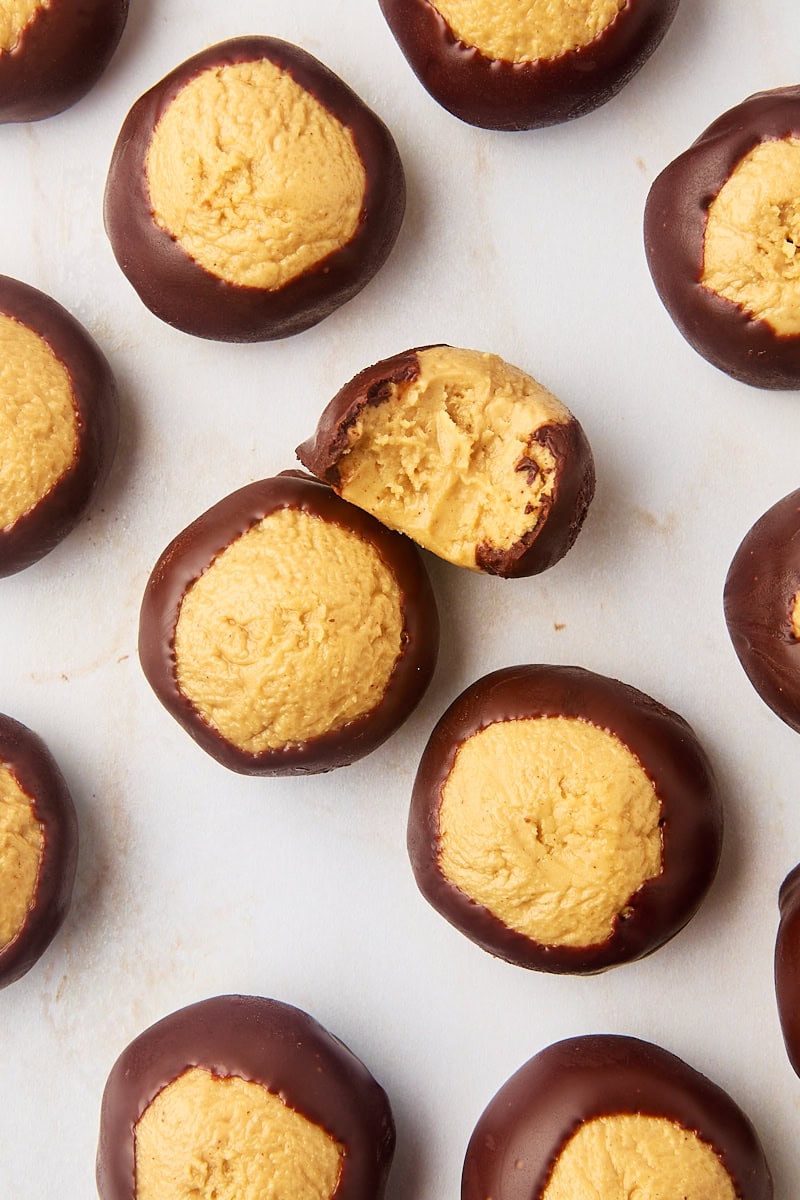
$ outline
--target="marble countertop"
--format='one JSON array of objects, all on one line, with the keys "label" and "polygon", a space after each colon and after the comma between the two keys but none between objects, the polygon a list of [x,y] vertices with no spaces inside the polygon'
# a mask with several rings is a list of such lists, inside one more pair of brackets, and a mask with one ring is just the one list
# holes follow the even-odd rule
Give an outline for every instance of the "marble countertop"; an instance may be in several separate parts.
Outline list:
[{"label": "marble countertop", "polygon": [[[679,336],[653,290],[642,251],[641,213],[652,178],[720,113],[755,91],[796,82],[800,17],[795,0],[685,0],[661,49],[614,101],[579,121],[542,131],[508,135],[470,128],[448,115],[419,87],[372,0],[233,0],[222,6],[179,0],[135,0],[119,52],[96,88],[70,111],[40,124],[1,127],[0,270],[49,292],[83,322],[107,353],[121,385],[123,429],[114,471],[90,517],[41,563],[0,583],[1,709],[39,732],[63,768],[79,811],[81,850],[73,909],[60,935],[33,971],[0,994],[0,1193],[18,1200],[91,1196],[100,1097],[108,1070],[128,1040],[165,1013],[227,991],[269,995],[307,1010],[362,1057],[391,1097],[399,1136],[388,1200],[444,1200],[457,1194],[464,1149],[477,1118],[502,1081],[542,1046],[589,1031],[632,1034],[666,1046],[726,1088],[756,1123],[774,1174],[778,1200],[792,1200],[800,1173],[800,1086],[783,1051],[771,979],[779,883],[800,858],[799,739],[760,702],[735,658],[722,617],[721,589],[732,554],[756,517],[799,484],[800,397],[741,386],[703,362]],[[233,775],[207,757],[161,708],[141,675],[136,652],[138,608],[149,571],[165,544],[193,518],[235,487],[290,467],[328,399],[363,366],[410,346],[440,341],[495,352],[539,378],[578,415],[595,450],[598,493],[575,548],[544,576],[513,582],[477,576],[426,558],[445,621],[439,667],[425,699],[405,726],[374,755],[347,769],[306,779],[260,780]],[[648,959],[589,979],[533,974],[492,959],[446,924],[418,895],[405,852],[405,823],[417,760],[435,720],[466,684],[492,669],[524,661],[576,664],[626,680],[688,718],[714,762],[726,808],[726,837],[719,877],[699,913],[673,942]],[[101,203],[107,165],[120,124],[134,99],[175,65],[206,45],[242,33],[269,33],[303,45],[343,77],[393,129],[408,174],[408,214],[391,259],[361,294],[317,327],[288,341],[240,346],[198,341],[163,325],[143,307],[117,267],[102,229]]]}]

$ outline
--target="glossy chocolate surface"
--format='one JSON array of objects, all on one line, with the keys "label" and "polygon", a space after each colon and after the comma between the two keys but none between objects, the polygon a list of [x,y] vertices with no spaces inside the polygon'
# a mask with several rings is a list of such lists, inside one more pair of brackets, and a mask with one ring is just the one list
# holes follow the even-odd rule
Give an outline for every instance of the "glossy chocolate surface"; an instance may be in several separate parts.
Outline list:
[{"label": "glossy chocolate surface", "polygon": [[[522,538],[509,548],[500,549],[487,542],[476,547],[476,567],[488,573],[510,578],[530,576],[542,572],[560,560],[572,546],[580,530],[594,493],[595,475],[592,452],[585,434],[574,416],[568,423],[545,425],[534,434],[533,440],[547,447],[557,463],[556,478],[551,495],[543,499],[535,522]],[[338,462],[348,448],[348,432],[366,407],[390,401],[392,385],[411,382],[420,374],[419,354],[427,346],[407,350],[375,364],[359,373],[339,391],[323,412],[314,435],[297,449],[298,458],[306,467],[336,490],[340,487]]]},{"label": "glossy chocolate surface", "polygon": [[774,981],[779,1018],[787,1055],[795,1073],[800,1077],[800,863],[787,876],[780,887],[779,898],[780,920],[776,939],[774,963]]},{"label": "glossy chocolate surface", "polygon": [[541,1200],[558,1156],[580,1125],[595,1118],[632,1114],[665,1118],[693,1132],[713,1148],[734,1183],[738,1200],[770,1200],[773,1194],[771,1176],[757,1135],[748,1118],[722,1089],[665,1049],[634,1038],[610,1035],[591,1035],[569,1039],[550,1046],[525,1063],[503,1086],[480,1117],[467,1149],[462,1180],[462,1200]]},{"label": "glossy chocolate surface", "polygon": [[[405,179],[397,148],[386,126],[342,80],[304,50],[278,39],[252,36],[230,40],[208,48],[182,64],[138,100],[124,122],[111,161],[105,195],[105,226],[119,265],[147,307],[165,322],[193,335],[216,340],[243,342],[285,338],[315,325],[359,292],[385,262],[399,232],[405,209]],[[153,218],[145,168],[152,133],[164,112],[182,89],[204,71],[265,58],[284,71],[350,130],[366,172],[366,189],[359,227],[348,243],[287,284],[273,291],[230,283],[201,267]]]},{"label": "glossy chocolate surface", "polygon": [[103,1096],[97,1164],[97,1183],[101,1200],[136,1200],[135,1171],[135,1132],[138,1119],[161,1090],[192,1067],[203,1067],[220,1076],[236,1076],[262,1085],[296,1111],[320,1127],[345,1148],[339,1182],[331,1200],[379,1200],[383,1195],[395,1143],[394,1124],[387,1096],[363,1064],[343,1044],[303,1011],[275,1000],[249,996],[221,996],[180,1009],[149,1028],[128,1046],[112,1068]]},{"label": "glossy chocolate surface", "polygon": [[[723,823],[722,808],[710,762],[689,725],[678,715],[627,684],[574,667],[525,665],[497,671],[478,680],[459,696],[436,725],[421,760],[413,790],[408,827],[408,849],[417,884],[432,906],[459,930],[489,953],[521,967],[557,973],[591,974],[648,955],[676,934],[694,914],[715,876],[721,850]],[[442,791],[463,741],[495,722],[549,716],[583,719],[614,734],[634,754],[652,782],[661,803],[663,870],[630,897],[626,919],[619,919],[609,940],[587,947],[543,945],[510,928],[446,879],[439,866],[439,813]]]},{"label": "glossy chocolate surface", "polygon": [[54,115],[73,105],[91,89],[105,70],[120,40],[128,16],[128,0],[49,0],[47,6],[39,9],[12,50],[0,51],[0,123],[34,121]]},{"label": "glossy chocolate surface", "polygon": [[500,130],[519,130],[548,126],[586,114],[612,98],[635,75],[658,46],[676,14],[679,0],[630,0],[612,23],[586,47],[552,58],[522,64],[493,59],[459,41],[431,0],[379,0],[384,16],[415,75],[434,99],[460,119],[475,126]]},{"label": "glossy chocolate surface", "polygon": [[29,511],[7,528],[0,530],[0,577],[10,575],[36,562],[56,546],[80,520],[99,486],[108,474],[118,441],[119,419],[117,387],[109,364],[89,334],[74,317],[49,296],[17,280],[0,275],[0,313],[12,317],[38,334],[46,341],[69,375],[77,418],[77,450],[72,464],[45,496]]},{"label": "glossy chocolate surface", "polygon": [[791,617],[795,597],[800,591],[800,493],[799,489],[785,497],[766,512],[749,531],[735,554],[728,573],[724,590],[724,608],[727,625],[736,653],[753,687],[768,706],[793,729],[800,733],[800,642],[793,634]]},{"label": "glossy chocolate surface", "polygon": [[710,206],[741,160],[763,141],[800,135],[800,87],[788,87],[754,95],[716,120],[683,155],[670,164],[652,184],[645,211],[644,236],[648,264],[658,293],[678,329],[694,349],[716,367],[744,383],[767,389],[794,389],[800,387],[800,336],[779,336],[767,322],[750,316],[745,310],[701,285],[707,216]]},{"label": "glossy chocolate surface", "polygon": [[[430,683],[438,651],[439,625],[435,600],[427,574],[415,546],[409,540],[386,529],[367,514],[338,498],[327,486],[299,472],[290,472],[246,486],[219,502],[174,539],[155,565],[146,589],[140,616],[139,653],[143,671],[163,705],[204,749],[225,766],[240,773],[258,775],[288,775],[321,772],[352,763],[378,747],[409,716]],[[178,687],[174,649],[175,630],[184,594],[220,552],[273,511],[290,507],[341,526],[372,545],[396,579],[404,607],[403,647],[380,703],[370,712],[340,728],[303,742],[255,754],[231,744],[206,722]]]},{"label": "glossy chocolate surface", "polygon": [[78,845],[77,817],[67,785],[57,765],[43,741],[27,727],[8,716],[0,715],[0,763],[11,771],[23,791],[32,801],[35,814],[43,829],[43,848],[33,905],[16,938],[0,951],[0,988],[16,981],[32,967],[48,947],[63,923],[70,905],[77,863]]}]

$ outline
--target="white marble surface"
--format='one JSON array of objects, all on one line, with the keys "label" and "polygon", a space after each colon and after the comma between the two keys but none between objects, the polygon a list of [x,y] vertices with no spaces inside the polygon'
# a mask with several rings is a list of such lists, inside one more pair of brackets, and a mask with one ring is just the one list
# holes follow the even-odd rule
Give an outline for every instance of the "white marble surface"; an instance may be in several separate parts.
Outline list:
[{"label": "white marble surface", "polygon": [[[651,287],[641,246],[641,211],[652,177],[717,115],[755,90],[797,82],[800,14],[795,0],[685,0],[662,49],[616,100],[578,123],[514,136],[471,129],[448,115],[417,85],[372,0],[135,1],[118,56],[94,91],[71,111],[42,124],[0,128],[0,270],[47,290],[82,320],[107,352],[122,385],[123,437],[113,476],[92,516],[44,561],[0,585],[0,707],[42,734],[66,773],[80,814],[81,851],[74,906],[63,932],[29,976],[0,993],[0,1196],[21,1200],[91,1197],[99,1101],[107,1070],[128,1039],[168,1011],[207,996],[233,990],[271,995],[308,1009],[364,1059],[392,1097],[399,1137],[388,1200],[443,1200],[457,1195],[463,1151],[477,1116],[507,1075],[550,1040],[587,1032],[626,1032],[664,1044],[729,1089],[759,1127],[781,1200],[794,1200],[800,1175],[800,1087],[782,1050],[771,977],[779,882],[800,857],[799,739],[758,700],[735,659],[722,619],[721,584],[738,541],[767,506],[800,484],[800,395],[763,393],[735,383],[700,360],[676,332]],[[583,533],[567,559],[543,577],[513,583],[479,577],[427,559],[445,618],[440,663],[430,692],[404,729],[366,761],[328,776],[282,781],[238,778],[206,757],[159,706],[141,675],[136,656],[137,611],[152,562],[176,531],[231,489],[289,466],[328,398],[363,365],[411,345],[440,340],[495,351],[539,377],[577,412],[595,449],[599,488]],[[677,939],[648,960],[590,979],[545,977],[496,962],[452,929],[418,896],[405,855],[405,818],[416,761],[432,724],[461,688],[488,669],[524,660],[575,663],[628,680],[692,721],[717,767],[728,826],[720,876],[699,914]],[[134,98],[185,57],[221,38],[257,31],[299,42],[343,76],[393,128],[407,170],[410,203],[398,244],[385,268],[361,295],[317,328],[286,342],[241,347],[201,342],[167,328],[144,309],[114,263],[101,223],[105,170],[120,123]]]}]

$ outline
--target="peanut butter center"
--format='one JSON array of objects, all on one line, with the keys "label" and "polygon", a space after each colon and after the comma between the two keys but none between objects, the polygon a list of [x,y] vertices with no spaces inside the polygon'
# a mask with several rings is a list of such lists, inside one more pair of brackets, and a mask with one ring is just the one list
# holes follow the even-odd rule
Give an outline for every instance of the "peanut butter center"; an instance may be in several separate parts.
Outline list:
[{"label": "peanut butter center", "polygon": [[327,1132],[291,1108],[261,1085],[233,1076],[221,1077],[204,1068],[191,1068],[164,1088],[144,1111],[135,1128],[136,1200],[330,1200],[337,1186],[344,1150]]},{"label": "peanut butter center", "polygon": [[280,288],[347,244],[357,231],[366,187],[366,174],[351,132],[286,72],[265,59],[205,70],[181,90],[164,113],[153,134],[145,164],[154,218],[202,268],[230,283],[271,290]]},{"label": "peanut butter center", "polygon": [[707,219],[704,247],[703,286],[736,304],[752,317],[766,321],[778,335],[800,336],[800,138],[789,137],[761,142],[739,163],[710,206]]},{"label": "peanut butter center", "polygon": [[558,1157],[541,1200],[620,1200],[624,1197],[634,1197],[638,1200],[738,1200],[738,1194],[728,1172],[713,1148],[696,1134],[664,1118],[626,1114],[594,1119],[582,1124]]},{"label": "peanut butter center", "polygon": [[0,0],[0,53],[14,50],[19,41],[22,34],[40,10],[49,8],[52,0]]},{"label": "peanut butter center", "polygon": [[35,899],[44,842],[43,828],[36,816],[32,799],[22,790],[9,767],[0,762],[0,952],[12,943],[21,930]]},{"label": "peanut butter center", "polygon": [[495,722],[461,744],[443,789],[439,817],[439,869],[456,887],[497,916],[505,925],[544,945],[587,947],[607,941],[636,891],[662,870],[661,806],[653,785],[638,760],[613,734],[577,718],[546,717]]},{"label": "peanut butter center", "polygon": [[794,598],[791,615],[791,619],[792,633],[795,639],[800,640],[800,590]]},{"label": "peanut butter center", "polygon": [[476,569],[476,549],[483,544],[506,550],[537,524],[537,515],[554,490],[557,464],[551,450],[533,440],[541,427],[568,423],[571,413],[552,395],[528,375],[493,355],[442,346],[418,352],[420,371],[415,380],[393,385],[388,400],[366,406],[349,432],[349,449],[338,462],[341,496],[375,515],[383,524],[406,533],[419,544],[455,564]]},{"label": "peanut butter center", "polygon": [[8,528],[41,501],[73,463],[77,452],[78,425],[70,377],[65,367],[42,337],[10,316],[0,313],[0,530]]},{"label": "peanut butter center", "polygon": [[476,48],[487,57],[516,63],[555,58],[588,45],[606,29],[626,6],[628,0],[507,0],[431,0],[458,39],[465,44]]},{"label": "peanut butter center", "polygon": [[184,595],[175,635],[177,680],[181,691],[209,723],[229,741],[252,753],[299,743],[323,733],[341,728],[380,703],[401,651],[404,622],[402,598],[395,578],[373,546],[350,531],[298,510],[286,508],[270,514],[226,548]]}]

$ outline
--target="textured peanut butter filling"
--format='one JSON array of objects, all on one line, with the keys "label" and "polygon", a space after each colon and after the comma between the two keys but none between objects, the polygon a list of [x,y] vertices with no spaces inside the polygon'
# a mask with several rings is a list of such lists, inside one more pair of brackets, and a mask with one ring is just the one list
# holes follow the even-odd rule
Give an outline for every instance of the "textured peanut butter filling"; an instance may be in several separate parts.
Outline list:
[{"label": "textured peanut butter filling", "polygon": [[73,463],[77,452],[78,425],[70,375],[45,340],[27,326],[4,314],[0,314],[0,529],[7,528],[41,501]]},{"label": "textured peanut butter filling", "polygon": [[614,735],[582,720],[560,716],[495,722],[462,743],[442,792],[439,820],[441,871],[456,887],[497,916],[505,925],[541,944],[584,947],[606,942],[636,891],[663,869],[659,797],[636,757]]},{"label": "textured peanut butter filling", "polygon": [[266,59],[205,70],[177,94],[154,131],[145,163],[154,219],[201,267],[231,283],[271,290],[280,288],[349,242],[358,228],[366,186],[366,173],[350,131],[285,72]]},{"label": "textured peanut butter filling", "polygon": [[476,547],[488,543],[499,549],[508,549],[536,524],[537,513],[553,492],[557,464],[550,449],[531,440],[540,427],[567,423],[571,418],[566,407],[528,375],[493,355],[444,346],[418,352],[420,372],[415,380],[394,385],[387,401],[367,406],[349,431],[349,449],[338,462],[342,496],[376,516],[383,524],[406,533],[419,544],[455,564],[476,569]]},{"label": "textured peanut butter filling", "polygon": [[30,24],[40,9],[46,9],[50,7],[51,0],[0,0],[0,53],[14,49],[26,27]]},{"label": "textured peanut butter filling", "polygon": [[8,946],[20,932],[34,901],[44,844],[43,828],[36,816],[32,800],[21,788],[9,768],[0,762],[0,951]]},{"label": "textured peanut butter filling", "polygon": [[627,0],[506,0],[431,0],[458,39],[465,44],[476,48],[487,57],[517,63],[554,58],[587,45],[603,32],[626,6]]},{"label": "textured peanut butter filling", "polygon": [[135,1128],[136,1200],[330,1200],[338,1182],[344,1150],[327,1132],[288,1106],[262,1085],[231,1076],[221,1077],[204,1068],[191,1068],[164,1088],[144,1111]]},{"label": "textured peanut butter filling", "polygon": [[184,595],[174,639],[178,687],[207,721],[229,741],[253,754],[297,743],[341,727],[379,705],[402,649],[404,619],[402,599],[395,577],[372,546],[348,530],[298,510],[285,508],[269,515],[225,549]]},{"label": "textured peanut butter filling", "polygon": [[778,335],[800,335],[800,138],[789,137],[761,142],[739,163],[710,206],[707,219],[704,247],[703,286],[738,305],[753,317],[766,321]]},{"label": "textured peanut butter filling", "polygon": [[798,640],[800,640],[800,591],[795,596],[792,608],[791,616],[792,634]]},{"label": "textured peanut butter filling", "polygon": [[738,1200],[738,1194],[728,1172],[712,1147],[692,1132],[667,1119],[633,1114],[595,1118],[583,1124],[569,1141],[557,1160],[541,1200],[622,1200],[629,1197],[638,1200]]}]

